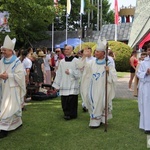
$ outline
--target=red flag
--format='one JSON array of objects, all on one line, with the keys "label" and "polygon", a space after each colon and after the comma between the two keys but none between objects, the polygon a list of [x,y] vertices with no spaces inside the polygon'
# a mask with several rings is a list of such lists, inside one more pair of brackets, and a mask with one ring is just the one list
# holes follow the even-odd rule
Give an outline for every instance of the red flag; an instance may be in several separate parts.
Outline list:
[{"label": "red flag", "polygon": [[54,3],[58,3],[58,0],[54,0]]},{"label": "red flag", "polygon": [[118,7],[118,0],[115,0],[115,24],[117,24],[118,26],[119,20]]},{"label": "red flag", "polygon": [[54,0],[54,6],[57,7],[58,5],[58,0]]}]

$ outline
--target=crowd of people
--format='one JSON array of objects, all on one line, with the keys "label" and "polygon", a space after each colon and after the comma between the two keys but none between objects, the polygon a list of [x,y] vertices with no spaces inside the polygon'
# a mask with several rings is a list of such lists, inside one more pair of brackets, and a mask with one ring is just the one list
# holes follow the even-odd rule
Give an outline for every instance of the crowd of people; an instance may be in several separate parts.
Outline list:
[{"label": "crowd of people", "polygon": [[[150,116],[149,118],[150,110],[150,103],[148,95],[148,91],[150,84],[150,48],[150,44],[148,44],[146,49],[141,54],[138,58],[138,54],[137,51],[134,50],[131,55],[130,60],[130,74],[129,87],[129,91],[133,91],[133,95],[136,97],[138,97],[138,108],[140,116],[140,119],[139,128],[144,130],[146,134],[150,134]],[[130,88],[132,87],[132,83],[134,80],[134,89]]]},{"label": "crowd of people", "polygon": [[[22,110],[24,110],[24,105],[28,98],[27,96],[28,96],[27,88],[29,85],[33,85],[39,88],[44,84],[51,85],[55,77],[59,63],[60,60],[64,58],[64,56],[61,52],[61,50],[58,46],[56,49],[56,52],[51,52],[46,49],[48,48],[39,48],[35,50],[34,49],[30,47],[27,49],[14,50],[16,41],[16,39],[11,40],[9,36],[7,35],[1,48],[0,72],[0,138],[7,136],[8,132],[22,126],[22,121],[21,117],[22,113]],[[51,68],[53,68],[52,72]]]},{"label": "crowd of people", "polygon": [[[117,73],[115,67],[115,55],[110,49],[106,47],[106,41],[101,41],[100,38],[97,42],[97,46],[93,54],[91,48],[87,46],[76,54],[73,53],[73,47],[70,45],[65,45],[63,51],[57,44],[55,51],[50,52],[45,47],[34,50],[30,47],[26,50],[15,51],[14,49],[16,41],[15,39],[11,40],[8,34],[5,38],[4,43],[1,49],[2,54],[0,62],[0,125],[0,138],[6,137],[9,131],[14,130],[23,125],[21,117],[24,104],[27,100],[27,86],[31,84],[40,88],[44,82],[44,84],[51,85],[57,92],[58,90],[61,97],[61,103],[65,121],[78,118],[78,95],[81,94],[82,102],[82,107],[84,112],[88,111],[90,116],[89,125],[90,128],[98,128],[102,124],[106,122],[105,118],[110,119],[112,118],[112,100],[115,96],[115,86],[117,79]],[[149,111],[148,91],[150,74],[149,63],[149,57],[147,57],[138,65],[137,61],[135,67],[135,57],[130,59],[132,66],[132,77],[129,83],[129,88],[131,91],[131,84],[136,71],[139,80],[138,85],[138,93],[140,117],[140,127],[149,133],[150,129],[150,120],[145,113]],[[109,57],[106,57],[106,50],[108,50]],[[150,56],[150,49],[149,47],[147,55]],[[137,66],[139,66],[139,70],[135,71]],[[144,95],[142,89],[145,88]],[[107,108],[105,102],[107,98]],[[107,93],[106,90],[106,84],[107,86]]]}]

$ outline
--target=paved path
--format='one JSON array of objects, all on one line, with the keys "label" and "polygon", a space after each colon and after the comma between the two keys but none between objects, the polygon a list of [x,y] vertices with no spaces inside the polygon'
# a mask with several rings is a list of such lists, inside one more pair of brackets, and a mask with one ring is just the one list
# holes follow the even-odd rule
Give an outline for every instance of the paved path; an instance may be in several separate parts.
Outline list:
[{"label": "paved path", "polygon": [[133,92],[132,92],[128,90],[128,83],[130,76],[130,74],[126,75],[126,76],[122,78],[118,78],[116,90],[116,94],[115,98],[119,98],[132,99],[136,99],[138,98],[133,96]]}]

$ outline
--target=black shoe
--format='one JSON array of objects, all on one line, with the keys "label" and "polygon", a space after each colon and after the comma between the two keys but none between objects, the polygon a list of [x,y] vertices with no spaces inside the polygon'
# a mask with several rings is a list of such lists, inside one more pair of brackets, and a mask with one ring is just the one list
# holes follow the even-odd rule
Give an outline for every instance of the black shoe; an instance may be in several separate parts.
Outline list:
[{"label": "black shoe", "polygon": [[0,138],[2,138],[7,137],[8,133],[8,131],[2,130],[0,132]]},{"label": "black shoe", "polygon": [[85,107],[83,107],[83,112],[87,112],[89,110]]},{"label": "black shoe", "polygon": [[145,130],[145,134],[150,134],[150,130]]},{"label": "black shoe", "polygon": [[64,119],[67,120],[71,120],[71,117],[69,116],[64,116]]},{"label": "black shoe", "polygon": [[26,111],[27,109],[26,110],[25,105],[22,109],[22,111]]},{"label": "black shoe", "polygon": [[78,117],[76,116],[70,116],[71,119],[76,119]]}]

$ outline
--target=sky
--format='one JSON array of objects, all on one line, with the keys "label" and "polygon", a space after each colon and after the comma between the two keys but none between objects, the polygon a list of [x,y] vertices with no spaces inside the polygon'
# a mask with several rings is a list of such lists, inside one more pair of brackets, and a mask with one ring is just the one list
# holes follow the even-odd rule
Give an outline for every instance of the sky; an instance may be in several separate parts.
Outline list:
[{"label": "sky", "polygon": [[[118,8],[119,10],[121,6],[122,8],[122,5],[127,7],[131,5],[134,6],[136,6],[136,0],[118,0]],[[116,0],[108,0],[111,4],[111,8],[113,11],[114,7],[114,1]]]}]

